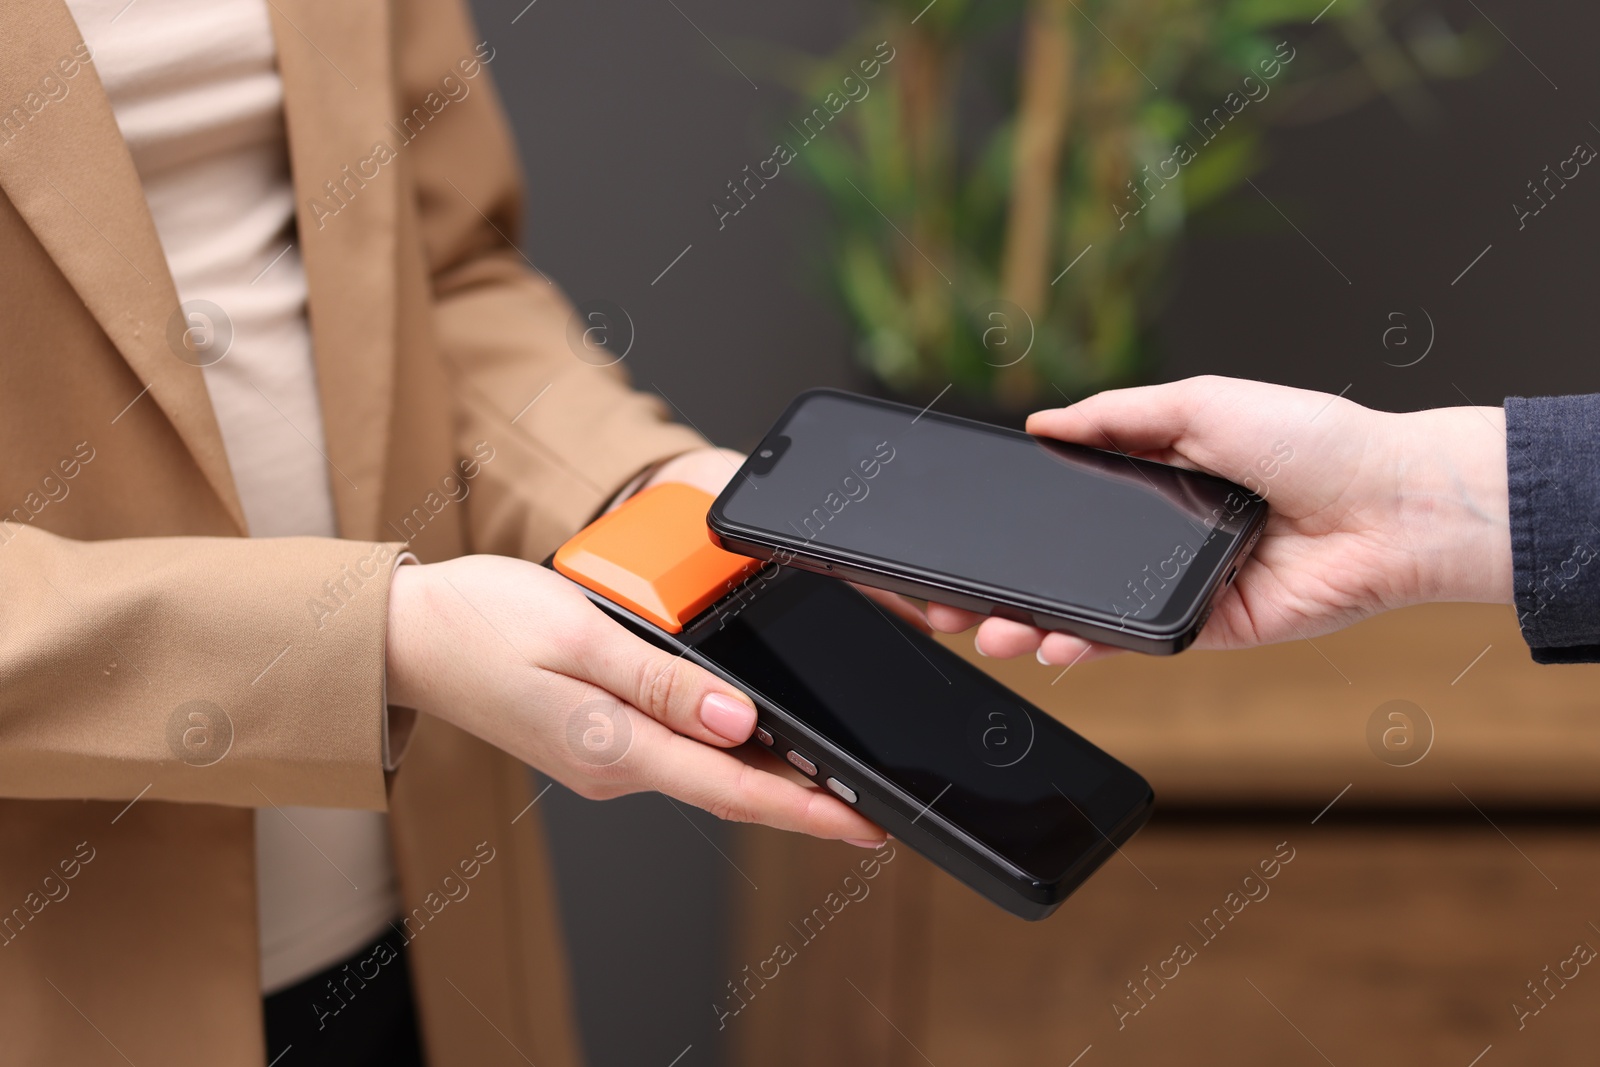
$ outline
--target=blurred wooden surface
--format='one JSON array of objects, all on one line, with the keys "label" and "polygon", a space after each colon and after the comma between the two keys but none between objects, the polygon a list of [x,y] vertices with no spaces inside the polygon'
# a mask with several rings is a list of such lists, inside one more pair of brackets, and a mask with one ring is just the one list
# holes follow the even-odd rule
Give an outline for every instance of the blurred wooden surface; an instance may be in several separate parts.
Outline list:
[{"label": "blurred wooden surface", "polygon": [[[1078,1065],[1384,1065],[1467,1064],[1492,1044],[1479,1066],[1595,1064],[1595,1020],[1600,1017],[1600,960],[1584,967],[1519,1031],[1513,1001],[1537,1006],[1525,986],[1566,961],[1579,941],[1599,949],[1600,829],[1501,823],[1514,846],[1488,825],[1362,825],[1329,816],[1313,827],[1307,819],[1239,824],[1151,825],[1050,919],[1031,925],[1004,915],[903,848],[866,899],[850,905],[725,1027],[734,1064],[773,1067],[828,1064],[958,1067],[1049,1064],[1064,1067],[1092,1045]],[[742,864],[761,889],[746,893],[744,964],[766,956],[795,919],[817,905],[854,859],[850,847],[751,834]],[[1194,928],[1236,888],[1247,871],[1286,840],[1295,852],[1259,900],[1246,905],[1207,944]],[[1180,941],[1193,946],[1195,957],[1121,1025],[1113,1003],[1136,1004],[1125,985],[1160,967]]]},{"label": "blurred wooden surface", "polygon": [[[782,941],[798,945],[796,956],[723,1022],[730,1064],[969,1065],[1019,1064],[1459,1064],[1480,1063],[1591,1064],[1600,999],[1600,965],[1586,966],[1519,1029],[1513,1001],[1538,1007],[1528,991],[1584,942],[1599,950],[1600,855],[1600,667],[1540,667],[1530,662],[1509,608],[1439,605],[1390,614],[1337,635],[1245,653],[1188,653],[1166,660],[1130,655],[1062,670],[970,656],[970,637],[949,644],[1147,776],[1159,797],[1153,822],[1048,921],[1029,925],[1004,914],[905,848],[810,942],[793,931],[867,854],[852,847],[742,829],[735,858],[757,888],[738,880],[730,981],[739,982]],[[1384,703],[1410,700],[1433,722],[1428,754],[1408,767],[1369,740],[1369,720]],[[1296,858],[1209,943],[1194,929],[1282,841]],[[1112,1004],[1138,1005],[1127,987],[1167,960],[1182,941],[1197,955],[1135,1015],[1120,1019]]]},{"label": "blurred wooden surface", "polygon": [[[1392,802],[1463,804],[1452,782],[1475,801],[1521,805],[1600,804],[1600,665],[1541,666],[1532,662],[1510,608],[1485,605],[1430,605],[1385,614],[1339,633],[1257,649],[1224,653],[1187,651],[1174,657],[1123,655],[1062,670],[1029,659],[998,661],[971,656],[971,636],[947,638],[950,646],[1150,779],[1160,804],[1324,803],[1353,782],[1342,803],[1377,804]],[[1373,712],[1390,700],[1407,700],[1425,711],[1435,733],[1431,751],[1413,766],[1396,767],[1378,758],[1369,746],[1367,727]]]}]

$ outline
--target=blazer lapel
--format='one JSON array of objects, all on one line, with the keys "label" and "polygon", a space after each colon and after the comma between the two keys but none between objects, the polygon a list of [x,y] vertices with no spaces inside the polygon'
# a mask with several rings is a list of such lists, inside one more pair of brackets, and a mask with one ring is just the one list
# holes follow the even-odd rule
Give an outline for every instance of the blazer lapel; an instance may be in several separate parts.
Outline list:
[{"label": "blazer lapel", "polygon": [[402,175],[374,152],[379,142],[396,149],[396,138],[388,129],[394,103],[387,4],[322,0],[274,0],[271,8],[283,85],[300,246],[309,282],[309,312],[335,503],[342,537],[378,537],[384,461],[389,445],[396,321],[397,228]]},{"label": "blazer lapel", "polygon": [[[62,0],[0,0],[0,114],[0,186],[149,393],[130,391],[129,400],[156,407],[171,422],[242,534],[246,526],[201,369],[177,357],[169,339],[169,325],[181,322],[178,299],[136,171],[92,62],[82,64],[67,78],[71,63],[87,53],[76,25]],[[116,418],[134,417],[140,408],[132,403]],[[58,353],[34,352],[28,358],[67,358]]]}]

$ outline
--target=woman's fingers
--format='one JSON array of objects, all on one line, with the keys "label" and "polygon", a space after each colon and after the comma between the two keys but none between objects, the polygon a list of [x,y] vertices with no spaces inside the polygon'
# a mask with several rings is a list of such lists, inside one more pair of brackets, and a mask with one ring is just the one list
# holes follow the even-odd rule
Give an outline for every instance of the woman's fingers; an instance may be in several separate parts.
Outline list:
[{"label": "woman's fingers", "polygon": [[884,831],[834,795],[751,766],[734,753],[710,748],[641,718],[630,749],[614,768],[636,786],[655,790],[703,809],[727,821],[757,823],[827,839],[839,839],[876,845],[887,838]]},{"label": "woman's fingers", "polygon": [[562,661],[549,664],[554,670],[592,682],[676,732],[707,744],[727,747],[748,741],[756,722],[756,711],[748,696],[682,656],[669,653],[637,637],[592,607],[570,642],[566,642]]}]

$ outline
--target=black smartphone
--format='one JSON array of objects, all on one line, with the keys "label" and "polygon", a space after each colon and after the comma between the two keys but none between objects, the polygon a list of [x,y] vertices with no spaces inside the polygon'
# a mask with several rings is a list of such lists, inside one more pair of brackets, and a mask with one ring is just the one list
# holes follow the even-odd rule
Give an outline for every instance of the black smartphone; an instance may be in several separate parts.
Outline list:
[{"label": "black smartphone", "polygon": [[1042,920],[1145,823],[1154,801],[1150,787],[1139,775],[858,590],[842,582],[725,553],[710,543],[703,522],[712,496],[683,485],[662,485],[646,490],[584,529],[553,556],[552,566],[575,581],[591,601],[637,635],[704,667],[750,695],[759,710],[754,740],[1009,913]]},{"label": "black smartphone", "polygon": [[938,412],[836,390],[817,389],[796,397],[717,499],[707,517],[714,542],[731,551],[1127,648],[1157,654],[1177,653],[1192,642],[1266,524],[1266,502],[1246,489],[1219,477],[1108,451],[1062,443]]},{"label": "black smartphone", "polygon": [[1010,913],[1032,921],[1047,917],[1146,822],[1153,806],[1153,791],[1141,776],[845,583],[772,565],[674,636],[588,589],[590,598],[634,632],[713,671],[751,696],[759,708],[756,742],[784,758],[916,851]]}]

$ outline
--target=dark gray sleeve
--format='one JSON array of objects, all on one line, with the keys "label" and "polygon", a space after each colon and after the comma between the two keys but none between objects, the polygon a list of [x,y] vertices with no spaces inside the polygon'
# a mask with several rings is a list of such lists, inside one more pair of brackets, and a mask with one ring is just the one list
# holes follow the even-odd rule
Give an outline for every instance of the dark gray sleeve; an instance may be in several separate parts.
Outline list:
[{"label": "dark gray sleeve", "polygon": [[1514,595],[1521,631],[1538,663],[1600,662],[1600,514],[1600,395],[1507,399],[1505,405]]}]

